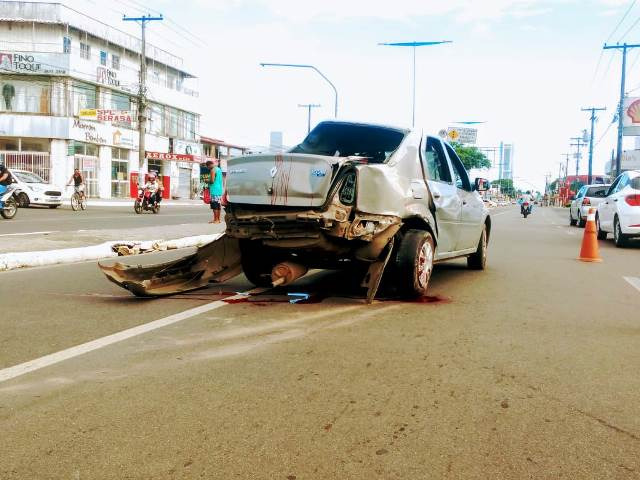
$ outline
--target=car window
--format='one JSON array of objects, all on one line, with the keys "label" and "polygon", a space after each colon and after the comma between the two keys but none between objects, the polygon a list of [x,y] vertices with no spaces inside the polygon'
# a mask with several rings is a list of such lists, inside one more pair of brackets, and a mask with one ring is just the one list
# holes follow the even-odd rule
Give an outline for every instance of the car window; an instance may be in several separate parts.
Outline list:
[{"label": "car window", "polygon": [[45,182],[42,178],[35,174],[30,172],[12,172],[12,176],[13,175],[18,179],[23,182],[28,183],[45,183]]},{"label": "car window", "polygon": [[614,193],[620,192],[622,190],[627,186],[629,182],[629,178],[627,174],[626,173],[621,175],[620,179],[615,189]]},{"label": "car window", "polygon": [[457,154],[454,150],[450,145],[446,144],[446,150],[450,160],[453,168],[453,172],[457,188],[463,189],[471,192],[471,187],[467,172],[465,168]]},{"label": "car window", "polygon": [[399,146],[406,135],[405,131],[388,127],[382,127],[367,125],[326,121],[319,124],[310,132],[302,143],[290,150],[291,153],[299,153],[346,157],[351,156],[367,157],[370,163],[384,163]]},{"label": "car window", "polygon": [[589,187],[587,192],[586,195],[588,197],[602,197],[605,195],[607,188],[605,187]]},{"label": "car window", "polygon": [[609,189],[606,194],[606,196],[608,196],[612,194],[616,191],[618,184],[620,181],[622,177],[623,176],[618,176],[620,177],[616,178],[609,188]]},{"label": "car window", "polygon": [[422,160],[426,171],[426,177],[430,180],[448,183],[451,183],[451,176],[446,158],[440,140],[433,137],[427,137],[423,151],[423,156]]},{"label": "car window", "polygon": [[640,190],[640,176],[639,176],[632,179],[631,180],[630,184],[632,189]]}]

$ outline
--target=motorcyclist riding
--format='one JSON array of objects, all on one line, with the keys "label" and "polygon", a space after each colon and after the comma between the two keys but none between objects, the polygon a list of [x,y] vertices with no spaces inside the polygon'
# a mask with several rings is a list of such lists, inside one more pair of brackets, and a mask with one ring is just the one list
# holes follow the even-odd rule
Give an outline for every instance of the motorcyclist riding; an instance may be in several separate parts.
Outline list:
[{"label": "motorcyclist riding", "polygon": [[[0,197],[5,193],[8,187],[13,181],[11,174],[8,169],[3,165],[5,164],[0,163]],[[0,201],[0,208],[4,208],[4,202]]]},{"label": "motorcyclist riding", "polygon": [[520,200],[521,210],[521,214],[525,213],[524,212],[525,204],[527,205],[529,209],[529,213],[531,213],[533,209],[533,196],[530,191],[526,191],[525,193],[521,195]]},{"label": "motorcyclist riding", "polygon": [[154,204],[160,204],[162,197],[161,191],[161,187],[159,183],[155,174],[154,173],[150,173],[147,181],[145,185],[145,190],[150,193],[150,199],[149,197],[150,202]]}]

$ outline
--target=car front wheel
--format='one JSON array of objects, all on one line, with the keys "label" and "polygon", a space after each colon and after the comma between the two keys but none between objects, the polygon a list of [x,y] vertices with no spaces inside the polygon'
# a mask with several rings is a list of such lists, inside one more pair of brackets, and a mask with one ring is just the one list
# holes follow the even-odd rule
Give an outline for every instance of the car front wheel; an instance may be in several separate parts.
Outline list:
[{"label": "car front wheel", "polygon": [[396,258],[396,263],[398,275],[398,282],[401,294],[410,297],[418,297],[426,295],[430,278],[432,274],[435,251],[435,243],[432,236],[429,232],[421,230],[409,230],[402,239]]},{"label": "car front wheel", "polygon": [[603,231],[601,228],[600,223],[599,216],[596,216],[597,236],[598,240],[606,240],[607,238],[607,232]]},{"label": "car front wheel", "polygon": [[572,214],[571,211],[571,207],[569,210],[569,222],[570,226],[575,226],[577,224],[577,220],[574,219]]}]

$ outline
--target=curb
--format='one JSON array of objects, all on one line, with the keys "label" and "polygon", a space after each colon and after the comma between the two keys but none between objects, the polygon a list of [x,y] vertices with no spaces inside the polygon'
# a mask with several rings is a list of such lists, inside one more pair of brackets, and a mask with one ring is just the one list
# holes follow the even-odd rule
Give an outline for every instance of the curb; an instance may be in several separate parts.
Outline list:
[{"label": "curb", "polygon": [[201,235],[167,240],[133,241],[111,241],[91,246],[54,250],[0,254],[0,272],[23,268],[67,264],[118,257],[122,256],[117,253],[118,247],[132,254],[149,253],[189,247],[199,247],[216,240],[224,234]]}]

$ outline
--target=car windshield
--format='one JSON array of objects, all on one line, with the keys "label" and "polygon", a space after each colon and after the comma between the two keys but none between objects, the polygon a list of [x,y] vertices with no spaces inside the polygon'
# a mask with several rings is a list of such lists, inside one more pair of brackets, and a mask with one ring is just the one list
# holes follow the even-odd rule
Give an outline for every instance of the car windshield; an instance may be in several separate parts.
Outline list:
[{"label": "car windshield", "polygon": [[405,131],[388,127],[330,122],[322,122],[311,131],[302,143],[291,149],[290,153],[301,153],[343,157],[352,156],[367,157],[371,163],[384,163],[401,143],[406,133]]},{"label": "car windshield", "polygon": [[30,172],[12,172],[13,175],[19,180],[26,183],[46,183],[42,178],[35,174]]}]

